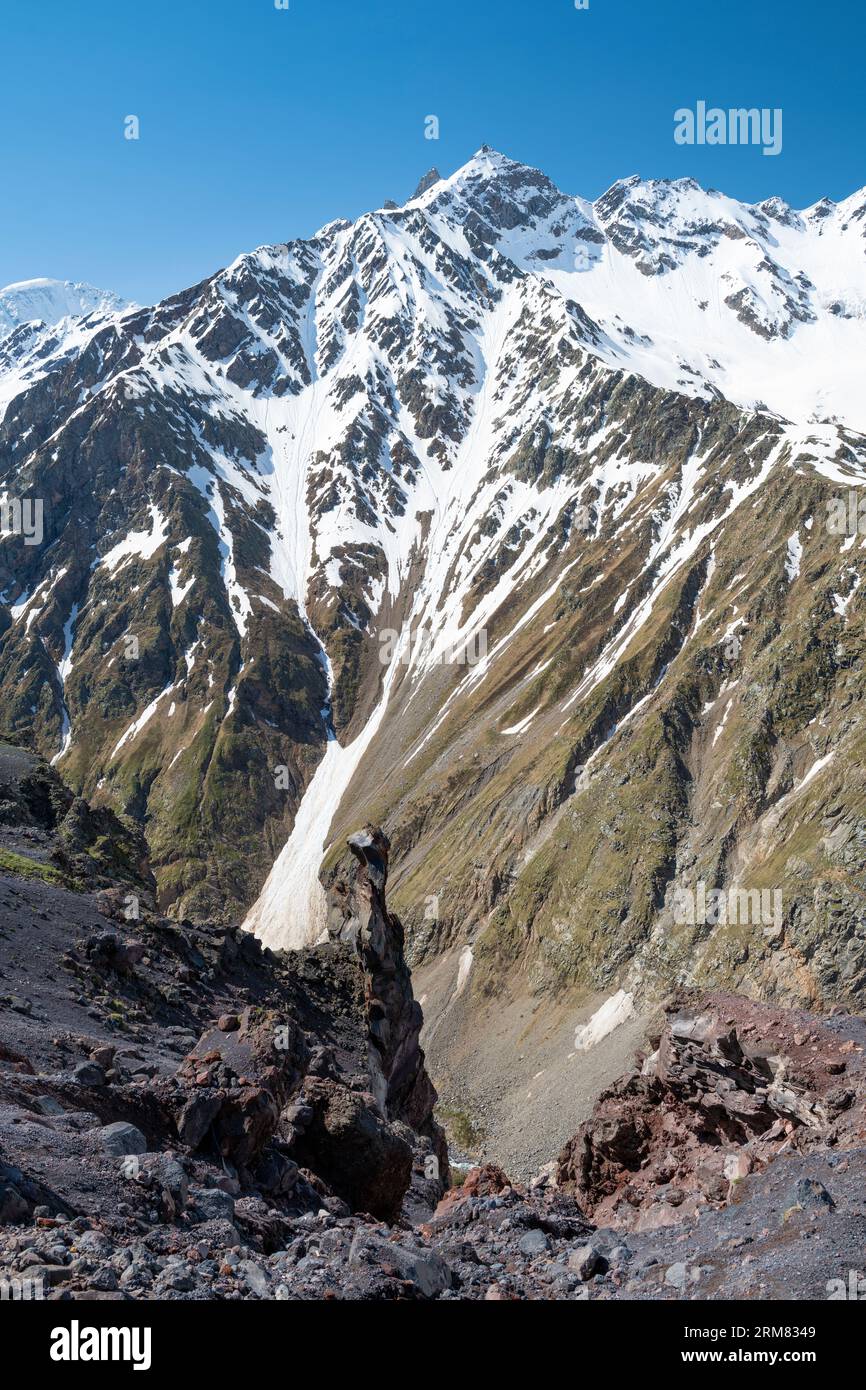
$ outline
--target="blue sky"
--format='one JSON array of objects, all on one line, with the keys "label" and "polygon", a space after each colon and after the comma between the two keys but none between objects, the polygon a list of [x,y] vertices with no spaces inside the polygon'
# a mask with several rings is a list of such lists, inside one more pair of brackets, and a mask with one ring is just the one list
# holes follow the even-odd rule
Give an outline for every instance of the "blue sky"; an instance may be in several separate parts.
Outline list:
[{"label": "blue sky", "polygon": [[[10,0],[4,8],[0,125],[1,137],[0,284],[41,275],[87,280],[146,303],[196,281],[255,245],[309,234],[326,221],[407,197],[431,163],[450,174],[484,142],[545,171],[566,191],[595,198],[620,176],[675,177],[687,174],[750,202],[777,193],[798,207],[826,194],[838,200],[866,183],[866,113],[862,75],[866,17],[854,0],[719,0],[711,6],[696,0],[592,0],[584,12],[567,0],[295,0],[282,12],[269,0],[39,0]],[[782,107],[785,140],[781,155],[767,158],[757,147],[682,147],[673,141],[673,111],[702,99],[716,106]],[[140,140],[123,139],[124,116],[139,116]],[[424,118],[439,117],[439,141],[424,139]]]}]

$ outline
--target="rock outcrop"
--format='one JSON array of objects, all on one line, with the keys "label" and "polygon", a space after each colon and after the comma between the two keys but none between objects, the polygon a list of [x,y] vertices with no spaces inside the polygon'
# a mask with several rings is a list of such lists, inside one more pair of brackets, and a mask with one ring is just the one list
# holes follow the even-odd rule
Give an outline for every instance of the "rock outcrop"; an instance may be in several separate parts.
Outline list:
[{"label": "rock outcrop", "polygon": [[742,1179],[784,1155],[851,1148],[866,1141],[866,1023],[843,1014],[822,1020],[807,1014],[755,1003],[730,994],[686,996],[669,1003],[653,1049],[637,1070],[600,1095],[592,1115],[560,1154],[556,1174],[558,1185],[574,1193],[584,1210],[600,1223],[641,1230],[692,1220],[701,1207],[727,1205]]},{"label": "rock outcrop", "polygon": [[404,931],[399,919],[388,911],[385,900],[390,844],[381,829],[369,826],[349,838],[348,846],[360,864],[353,883],[339,878],[329,894],[329,932],[334,939],[352,944],[365,970],[365,1007],[369,1029],[371,1068],[377,1080],[376,1090],[384,1113],[440,1140],[430,1125],[436,1095],[424,1066],[424,1055],[418,1043],[424,1016],[412,992],[411,975],[404,957]]},{"label": "rock outcrop", "polygon": [[392,1216],[399,1208],[417,1162],[414,1200],[436,1200],[442,1193],[448,1173],[447,1149],[442,1132],[432,1117],[437,1096],[427,1073],[419,1040],[423,1017],[412,990],[411,977],[403,953],[403,930],[399,919],[388,912],[385,895],[388,871],[389,841],[380,829],[370,826],[350,836],[348,844],[358,862],[354,874],[339,878],[330,889],[328,925],[332,953],[347,954],[362,974],[362,1010],[369,1092],[364,1099],[346,1092],[328,1068],[304,1080],[296,1110],[294,1147],[301,1160],[311,1163],[353,1206]]},{"label": "rock outcrop", "polygon": [[[29,1221],[38,1207],[55,1218],[103,1216],[119,1231],[130,1212],[138,1219],[175,1220],[186,1210],[190,1183],[264,1205],[257,1221],[275,1241],[282,1220],[331,1204],[397,1221],[405,1198],[416,1213],[429,1215],[444,1190],[448,1156],[433,1114],[435,1096],[418,1042],[421,1017],[402,952],[402,927],[385,906],[387,842],[376,829],[352,838],[380,849],[383,861],[361,859],[354,882],[341,884],[334,900],[341,923],[332,940],[304,951],[276,956],[238,929],[172,922],[155,912],[145,884],[103,853],[91,892],[54,874],[51,854],[73,800],[59,777],[29,753],[3,749],[4,837],[30,848],[20,873],[0,873],[0,975],[11,992],[0,996],[0,1148],[3,1160],[2,1208],[7,1221]],[[90,824],[92,810],[82,801],[75,816],[79,827]]]},{"label": "rock outcrop", "polygon": [[94,807],[74,794],[45,759],[18,746],[0,741],[0,867],[12,872],[79,889],[116,889],[119,901],[129,892],[152,906],[155,883],[149,866],[147,843],[139,824],[117,815],[106,806]]}]

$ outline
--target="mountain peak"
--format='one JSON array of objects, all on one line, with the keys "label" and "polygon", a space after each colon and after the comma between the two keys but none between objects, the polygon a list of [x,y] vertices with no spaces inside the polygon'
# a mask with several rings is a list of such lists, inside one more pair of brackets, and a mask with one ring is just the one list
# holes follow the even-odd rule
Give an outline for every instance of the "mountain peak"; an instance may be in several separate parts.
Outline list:
[{"label": "mountain peak", "polygon": [[46,277],[39,277],[10,284],[0,290],[0,335],[4,335],[26,322],[39,321],[51,326],[68,317],[81,317],[94,312],[111,313],[135,306],[115,294],[84,282],[63,281]]},{"label": "mountain peak", "polygon": [[508,232],[524,223],[535,223],[568,206],[573,207],[577,200],[566,197],[542,171],[516,161],[487,145],[482,145],[478,151],[449,177],[433,179],[426,175],[414,197],[423,197],[428,208],[443,212],[462,224],[474,213],[496,234]]},{"label": "mountain peak", "polygon": [[420,180],[412,196],[412,200],[421,196],[437,183],[441,181],[441,175],[434,165]]},{"label": "mountain peak", "polygon": [[511,175],[518,171],[541,178],[548,178],[536,168],[510,157],[484,143],[461,168],[456,171],[454,177],[476,173],[488,176]]}]

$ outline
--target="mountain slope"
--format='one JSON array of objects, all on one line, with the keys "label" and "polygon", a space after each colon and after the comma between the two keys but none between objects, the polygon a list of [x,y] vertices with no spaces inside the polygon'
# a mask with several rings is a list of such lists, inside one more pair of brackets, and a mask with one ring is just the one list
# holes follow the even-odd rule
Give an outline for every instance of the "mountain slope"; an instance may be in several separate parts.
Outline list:
[{"label": "mountain slope", "polygon": [[[721,984],[818,1004],[860,997],[866,927],[862,696],[864,538],[830,533],[827,505],[866,483],[866,445],[857,367],[865,352],[866,191],[797,214],[776,200],[751,208],[693,184],[621,181],[593,205],[561,193],[545,176],[485,149],[447,181],[431,177],[406,205],[328,224],[313,240],[258,249],[184,294],[97,325],[73,352],[47,356],[39,380],[14,395],[0,424],[3,487],[46,500],[43,545],[7,538],[0,550],[0,709],[6,734],[58,759],[66,780],[145,824],[162,909],[180,916],[246,920],[271,945],[304,945],[323,931],[322,855],[328,877],[358,816],[387,824],[399,867],[391,888],[419,968],[437,973],[435,1018],[450,1017],[443,1039],[476,1038],[490,995],[582,997],[682,983]],[[781,891],[782,922],[682,926],[672,921],[672,893],[696,880]]]},{"label": "mountain slope", "polygon": [[92,325],[132,306],[117,295],[86,284],[42,278],[11,284],[0,290],[0,413],[10,400],[36,381],[50,364],[81,349]]}]

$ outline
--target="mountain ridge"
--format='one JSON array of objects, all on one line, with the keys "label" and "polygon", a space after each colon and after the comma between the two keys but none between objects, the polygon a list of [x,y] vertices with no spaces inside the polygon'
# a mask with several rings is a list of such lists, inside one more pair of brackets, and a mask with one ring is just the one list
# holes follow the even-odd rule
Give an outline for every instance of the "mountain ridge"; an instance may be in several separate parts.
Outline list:
[{"label": "mountain ridge", "polygon": [[83,317],[94,312],[118,312],[134,306],[109,290],[99,289],[85,282],[62,281],[43,277],[12,283],[0,288],[0,337],[27,322],[38,320],[50,326],[67,317]]},{"label": "mountain ridge", "polygon": [[[2,485],[47,499],[44,545],[0,547],[2,706],[9,737],[29,736],[79,790],[145,824],[163,912],[248,922],[270,945],[302,945],[322,932],[323,885],[339,872],[343,838],[360,817],[384,825],[398,849],[393,892],[422,986],[430,976],[437,1080],[462,1037],[476,1044],[492,997],[593,999],[680,984],[742,988],[816,1007],[859,998],[864,794],[858,763],[863,541],[827,530],[828,505],[866,482],[856,379],[866,247],[860,197],[792,219],[773,201],[749,209],[683,180],[663,187],[622,180],[592,205],[560,193],[544,175],[484,151],[404,205],[329,223],[313,238],[260,249],[159,305],[88,324],[72,352],[49,355],[0,421]],[[710,885],[783,890],[783,923],[674,923],[673,892],[701,876]]]}]

